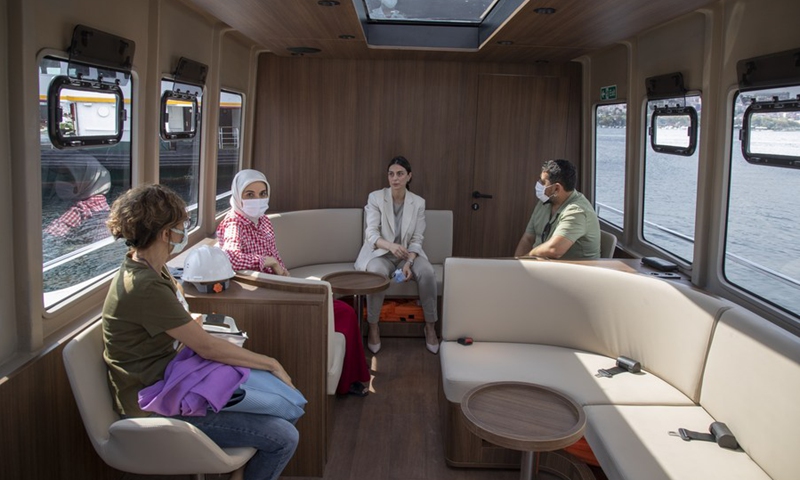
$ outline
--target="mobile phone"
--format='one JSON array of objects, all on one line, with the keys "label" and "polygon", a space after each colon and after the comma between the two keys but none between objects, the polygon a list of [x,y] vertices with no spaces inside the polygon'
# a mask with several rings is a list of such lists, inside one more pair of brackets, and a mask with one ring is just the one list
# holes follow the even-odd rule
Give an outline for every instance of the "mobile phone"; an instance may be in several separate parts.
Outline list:
[{"label": "mobile phone", "polygon": [[230,328],[230,326],[225,323],[225,315],[214,313],[206,314],[204,320],[203,324],[208,324],[220,326],[224,326]]},{"label": "mobile phone", "polygon": [[674,271],[678,269],[678,265],[674,263],[659,257],[643,257],[640,262],[645,265],[656,269],[661,271],[666,272]]}]

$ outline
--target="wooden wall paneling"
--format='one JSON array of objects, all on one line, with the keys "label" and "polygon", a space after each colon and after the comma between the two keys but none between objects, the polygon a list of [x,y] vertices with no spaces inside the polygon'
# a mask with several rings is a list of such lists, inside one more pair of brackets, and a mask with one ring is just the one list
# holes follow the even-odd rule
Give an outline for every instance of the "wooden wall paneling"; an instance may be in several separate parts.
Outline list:
[{"label": "wooden wall paneling", "polygon": [[2,466],[0,470],[0,480],[34,479],[98,478],[109,479],[122,478],[122,473],[106,465],[94,451],[81,419],[63,366],[62,353],[65,342],[33,361],[0,384],[0,430],[3,436],[0,445],[2,449]]},{"label": "wooden wall paneling", "polygon": [[538,76],[482,75],[479,82],[478,127],[476,134],[476,155],[474,173],[474,185],[476,190],[493,195],[494,199],[476,200],[481,208],[472,212],[472,233],[469,253],[473,256],[511,256],[535,204],[533,188],[543,162],[549,159],[570,157],[577,164],[577,145],[568,145],[568,141],[578,142],[576,134],[570,135],[571,125],[577,125],[578,117],[570,119],[570,76]]},{"label": "wooden wall paneling", "polygon": [[317,149],[319,132],[316,121],[318,114],[317,105],[320,101],[315,84],[323,79],[314,77],[315,71],[291,69],[286,64],[281,68],[266,55],[261,55],[259,62],[259,78],[257,88],[253,168],[260,170],[267,176],[272,188],[271,209],[279,211],[318,208],[319,203],[317,177],[304,164],[309,158],[319,162],[320,153]]},{"label": "wooden wall paneling", "polygon": [[296,386],[308,400],[304,415],[296,425],[300,434],[300,442],[294,456],[284,471],[285,476],[322,476],[327,459],[329,397],[327,393],[327,357],[328,311],[326,291],[322,286],[299,286],[292,288],[284,284],[276,288],[263,288],[245,283],[241,280],[232,281],[229,289],[219,294],[201,294],[192,286],[186,286],[186,297],[192,311],[203,313],[215,312],[233,317],[240,329],[247,332],[249,337],[244,347],[276,358],[284,367]]},{"label": "wooden wall paneling", "polygon": [[319,187],[319,200],[326,203],[329,207],[349,207],[352,203],[358,172],[353,170],[352,161],[356,154],[360,114],[358,110],[358,89],[354,87],[358,81],[357,63],[353,62],[337,62],[333,63],[314,61],[310,64],[315,72],[315,76],[321,80],[316,83],[319,90],[318,105],[319,115],[314,126],[319,130],[319,144],[316,149],[320,152],[319,162],[312,162],[310,158],[303,158],[304,167],[315,179]]},{"label": "wooden wall paneling", "polygon": [[[568,92],[569,81],[580,82],[579,65],[538,65],[482,64],[471,62],[379,61],[284,58],[266,54],[261,57],[259,69],[254,167],[265,172],[273,187],[272,210],[277,211],[339,207],[363,208],[369,192],[386,186],[386,164],[395,155],[405,155],[412,164],[414,176],[412,191],[426,198],[428,208],[454,210],[454,255],[511,255],[514,246],[484,251],[481,242],[469,247],[470,237],[485,233],[481,225],[472,225],[471,193],[476,187],[475,159],[518,161],[536,149],[536,157],[577,156],[580,96]],[[514,193],[508,199],[516,209],[519,202],[525,203],[517,220],[505,213],[494,219],[504,226],[491,232],[506,230],[518,239],[533,205],[531,177],[504,167],[503,181],[494,190]],[[479,78],[494,75],[512,84],[514,76],[551,78],[551,85],[536,89],[518,87],[507,90],[502,80],[486,87],[485,101],[492,106],[496,96],[504,103],[495,107],[500,120],[487,121],[479,107]],[[507,115],[527,101],[526,113]],[[476,156],[476,145],[480,145],[484,152]]]}]

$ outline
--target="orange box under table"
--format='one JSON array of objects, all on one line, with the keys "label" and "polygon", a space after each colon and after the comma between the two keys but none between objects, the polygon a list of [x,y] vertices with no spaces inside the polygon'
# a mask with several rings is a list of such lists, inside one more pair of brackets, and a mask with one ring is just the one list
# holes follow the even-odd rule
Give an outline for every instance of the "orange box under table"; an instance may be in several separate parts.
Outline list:
[{"label": "orange box under table", "polygon": [[[424,322],[424,313],[421,306],[413,299],[406,300],[385,300],[381,310],[380,320],[390,322],[405,322],[420,323]],[[365,306],[364,317],[366,318],[367,315]]]}]

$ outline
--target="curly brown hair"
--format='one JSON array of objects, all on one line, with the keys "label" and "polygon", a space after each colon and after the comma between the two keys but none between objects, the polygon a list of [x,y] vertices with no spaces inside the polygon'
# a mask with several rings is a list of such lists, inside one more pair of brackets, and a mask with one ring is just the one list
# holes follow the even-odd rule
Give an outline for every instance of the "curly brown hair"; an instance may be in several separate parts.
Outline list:
[{"label": "curly brown hair", "polygon": [[139,249],[147,248],[155,241],[159,233],[165,228],[174,226],[183,220],[186,216],[186,204],[174,191],[167,187],[157,184],[150,184],[136,187],[129,190],[114,201],[106,224],[115,239],[124,238],[127,246]]}]

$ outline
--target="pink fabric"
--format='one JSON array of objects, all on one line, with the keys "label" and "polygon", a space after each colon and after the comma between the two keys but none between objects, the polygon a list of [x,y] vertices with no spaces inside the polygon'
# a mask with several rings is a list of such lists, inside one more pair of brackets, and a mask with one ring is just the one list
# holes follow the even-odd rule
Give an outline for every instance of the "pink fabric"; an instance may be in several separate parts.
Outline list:
[{"label": "pink fabric", "polygon": [[333,304],[334,312],[335,331],[341,333],[345,336],[346,346],[341,377],[335,393],[339,394],[347,394],[353,382],[369,382],[370,376],[363,347],[363,342],[359,332],[357,316],[355,311],[349,304],[336,299]]},{"label": "pink fabric", "polygon": [[263,268],[263,259],[267,256],[276,258],[282,267],[286,268],[276,247],[274,230],[270,220],[265,214],[260,217],[257,225],[236,211],[230,211],[219,225],[216,232],[220,247],[228,256],[234,270],[254,270],[269,273],[274,273],[271,268]]},{"label": "pink fabric", "polygon": [[74,205],[58,218],[51,223],[45,230],[49,234],[60,237],[64,237],[69,234],[76,228],[99,212],[109,212],[110,208],[104,195],[97,194],[84,200],[77,201]]}]

